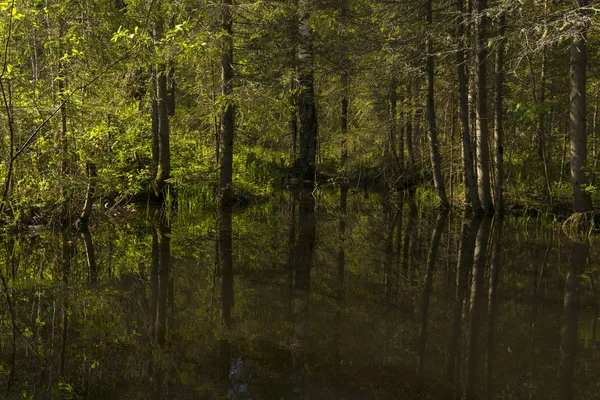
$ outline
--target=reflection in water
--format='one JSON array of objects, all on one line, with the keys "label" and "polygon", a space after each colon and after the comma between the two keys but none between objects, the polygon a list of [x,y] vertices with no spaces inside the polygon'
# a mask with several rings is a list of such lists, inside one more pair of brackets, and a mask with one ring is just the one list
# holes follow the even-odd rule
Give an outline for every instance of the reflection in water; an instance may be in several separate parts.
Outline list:
[{"label": "reflection in water", "polygon": [[497,298],[497,291],[500,279],[501,266],[500,263],[502,232],[504,217],[500,212],[494,218],[492,241],[488,293],[488,328],[487,357],[487,390],[488,398],[492,397],[493,389],[494,350],[495,346],[495,329],[498,305]]},{"label": "reflection in water", "polygon": [[484,298],[484,294],[483,290],[485,269],[487,260],[487,247],[492,219],[487,217],[482,220],[477,234],[473,259],[473,266],[471,276],[471,294],[469,308],[468,356],[468,361],[466,381],[466,395],[468,399],[472,399],[476,398],[475,392],[478,381],[478,364],[479,358],[478,343],[481,317]]},{"label": "reflection in water", "polygon": [[559,391],[559,400],[570,400],[574,398],[573,391],[573,384],[574,370],[577,346],[578,327],[580,303],[580,287],[581,274],[585,268],[589,253],[589,245],[585,243],[573,242],[571,246],[570,268],[566,276],[562,321],[560,336]]},{"label": "reflection in water", "polygon": [[[94,259],[84,236],[50,230],[35,237],[5,237],[0,274],[6,282],[0,294],[0,343],[5,344],[0,359],[0,391],[9,390],[8,398],[19,398],[25,390],[29,398],[94,398],[307,399],[381,400],[457,398],[524,399],[595,398],[600,358],[594,350],[594,290],[581,277],[587,251],[592,264],[600,250],[567,242],[562,232],[556,230],[554,243],[548,243],[549,231],[542,223],[534,226],[510,216],[491,224],[477,219],[462,221],[458,215],[449,215],[450,225],[406,197],[405,208],[392,197],[384,214],[377,193],[366,200],[344,189],[336,193],[318,193],[318,207],[311,193],[297,194],[293,205],[274,202],[236,209],[233,218],[228,210],[172,214],[169,219],[146,221],[151,212],[127,214],[127,222],[116,226],[97,222],[93,232]],[[11,319],[16,322],[14,375],[11,379]],[[215,242],[219,243],[216,270],[214,266]],[[564,253],[573,252],[569,269]],[[413,270],[418,278],[416,284],[409,280]],[[397,277],[406,264],[405,279]],[[216,241],[212,234],[219,219]],[[598,270],[593,263],[586,271]]]},{"label": "reflection in water", "polygon": [[342,311],[345,299],[345,288],[344,284],[346,257],[345,255],[346,247],[346,217],[347,209],[348,187],[343,185],[340,191],[339,222],[338,220],[338,242],[336,296],[335,327],[334,342],[334,357],[336,361],[336,365],[340,366],[342,362],[341,355],[341,342],[343,334],[343,328]]},{"label": "reflection in water", "polygon": [[311,271],[316,232],[316,220],[314,210],[315,203],[313,194],[309,191],[303,191],[300,195],[298,218],[298,236],[294,252],[294,284],[292,326],[293,324],[292,355],[293,372],[292,379],[293,399],[306,399],[306,385],[304,368],[306,360],[306,342],[308,334],[308,315],[310,288]]},{"label": "reflection in water", "polygon": [[[453,308],[451,340],[450,341],[446,373],[449,385],[457,395],[461,392],[456,385],[456,366],[459,361],[459,342],[461,334],[463,312],[468,289],[469,272],[473,264],[474,254],[477,235],[481,222],[481,218],[474,216],[469,220],[467,214],[465,213],[462,220],[463,221],[461,229],[456,280],[456,289]],[[450,398],[456,397],[453,393]]]},{"label": "reflection in water", "polygon": [[155,338],[158,345],[162,347],[166,344],[167,322],[167,308],[170,277],[170,228],[163,220],[163,218],[159,218],[159,221],[155,227],[155,232],[153,232],[153,256],[156,257],[153,261],[153,278],[156,303],[155,314]]},{"label": "reflection in water", "polygon": [[155,225],[152,231],[152,268],[151,273],[152,301],[152,307],[151,312],[153,320],[154,336],[153,357],[150,364],[151,376],[153,383],[153,399],[160,399],[168,397],[168,390],[166,387],[166,378],[167,372],[164,366],[158,360],[166,344],[167,336],[167,323],[168,303],[170,284],[170,259],[171,255],[170,242],[170,225],[165,221],[166,217],[160,213],[155,214]]},{"label": "reflection in water", "polygon": [[[67,296],[63,301],[61,309],[62,325],[60,352],[60,360],[58,374],[59,381],[63,379],[65,372],[65,364],[67,356],[67,347],[69,327],[69,300]],[[74,251],[74,242],[70,232],[65,230],[62,234],[61,249],[61,266],[62,280],[65,286],[69,283],[69,276],[71,272],[71,267]]]},{"label": "reflection in water", "polygon": [[432,290],[434,272],[437,262],[439,248],[442,234],[445,228],[448,215],[448,211],[442,211],[438,216],[435,225],[427,258],[426,272],[424,286],[421,303],[421,319],[418,350],[418,372],[419,380],[423,382],[426,353],[427,335],[429,315],[429,307]]},{"label": "reflection in water", "polygon": [[[409,276],[409,262],[412,270],[414,255],[413,250],[415,247],[415,243],[418,227],[416,223],[418,212],[413,194],[412,194],[408,199],[409,207],[409,214],[404,237],[403,248],[403,256],[402,263],[403,277],[408,280]],[[411,248],[411,241],[413,245]]]}]

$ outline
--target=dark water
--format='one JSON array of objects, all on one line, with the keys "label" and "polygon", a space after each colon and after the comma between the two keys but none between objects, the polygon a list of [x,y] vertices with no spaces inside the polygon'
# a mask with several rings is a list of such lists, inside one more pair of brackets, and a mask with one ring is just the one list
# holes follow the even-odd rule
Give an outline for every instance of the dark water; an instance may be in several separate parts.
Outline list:
[{"label": "dark water", "polygon": [[214,211],[187,205],[169,218],[151,209],[104,217],[90,228],[90,234],[44,232],[39,236],[5,237],[0,248],[2,280],[0,393],[8,398],[187,399],[600,399],[600,342],[598,338],[598,250],[587,244],[573,243],[559,230],[552,231],[544,222],[514,218],[474,220],[427,211],[413,200],[350,193],[284,194],[263,205],[219,215]]}]

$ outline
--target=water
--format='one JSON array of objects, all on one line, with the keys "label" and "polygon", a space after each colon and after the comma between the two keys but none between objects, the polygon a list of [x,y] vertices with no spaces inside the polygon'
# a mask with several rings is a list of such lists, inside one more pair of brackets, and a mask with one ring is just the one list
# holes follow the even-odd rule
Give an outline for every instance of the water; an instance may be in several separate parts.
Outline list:
[{"label": "water", "polygon": [[[284,194],[268,203],[219,215],[209,209],[191,206],[168,218],[154,210],[125,211],[104,217],[90,227],[90,235],[40,229],[39,235],[6,237],[1,245],[2,273],[0,387],[8,398],[179,399],[600,399],[600,342],[597,337],[598,309],[598,251],[584,244],[574,244],[559,230],[552,231],[545,222],[507,216],[502,220],[468,220],[457,214],[440,215],[417,204],[414,199],[369,195],[351,191],[346,193]],[[591,261],[584,265],[587,251]]]}]

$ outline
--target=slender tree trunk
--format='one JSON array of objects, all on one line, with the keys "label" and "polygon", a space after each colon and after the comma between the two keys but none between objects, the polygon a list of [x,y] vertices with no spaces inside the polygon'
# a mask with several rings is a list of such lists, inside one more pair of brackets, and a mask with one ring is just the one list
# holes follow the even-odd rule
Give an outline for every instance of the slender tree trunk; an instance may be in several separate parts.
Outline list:
[{"label": "slender tree trunk", "polygon": [[156,70],[155,66],[152,66],[151,70],[152,92],[151,108],[152,128],[152,151],[153,169],[153,173],[156,174],[156,169],[158,165],[159,161],[159,113],[157,87],[157,79]]},{"label": "slender tree trunk", "polygon": [[[475,180],[478,183],[478,157],[476,121],[477,120],[476,103],[477,94],[476,93],[476,78],[477,66],[475,24],[471,22],[465,25],[466,37],[465,41],[466,53],[465,69],[468,65],[467,73],[468,93],[468,105],[470,126],[471,148],[473,152],[473,168]],[[473,18],[473,9],[475,0],[467,0],[467,6],[466,15],[470,22]]]},{"label": "slender tree trunk", "polygon": [[405,143],[408,153],[408,165],[409,173],[413,174],[415,170],[415,165],[416,161],[414,148],[413,145],[413,126],[412,121],[414,112],[410,110],[406,116]]},{"label": "slender tree trunk", "polygon": [[175,68],[173,60],[169,60],[168,64],[167,87],[167,108],[169,116],[174,116],[176,107],[176,100],[175,93],[176,89],[175,72]]},{"label": "slender tree trunk", "polygon": [[[163,192],[167,185],[166,181],[170,176],[170,130],[168,110],[167,67],[164,62],[160,62],[155,65],[156,83],[156,102],[158,129],[158,162],[154,185],[155,196],[159,197],[165,194]],[[156,46],[163,36],[163,22],[161,16],[154,26],[154,41]]]},{"label": "slender tree trunk", "polygon": [[[441,208],[449,208],[449,202],[446,193],[444,181],[441,169],[441,159],[439,150],[438,133],[436,121],[434,90],[434,66],[433,45],[431,37],[428,36],[426,45],[427,51],[427,60],[426,65],[428,94],[427,95],[427,116],[429,127],[430,153],[432,168],[434,184],[439,200]],[[432,0],[427,0],[426,4],[427,24],[430,30],[432,25]]]},{"label": "slender tree trunk", "polygon": [[94,248],[93,244],[92,237],[88,229],[86,228],[81,231],[81,234],[84,240],[84,243],[86,255],[86,259],[88,267],[88,280],[91,285],[95,285],[97,282],[97,276],[98,274]]},{"label": "slender tree trunk", "polygon": [[293,165],[296,161],[297,157],[298,125],[298,108],[296,92],[297,87],[296,80],[293,75],[290,81],[290,96],[289,100],[290,106],[290,113],[289,117],[288,126],[290,137],[291,144],[290,148],[291,154],[291,161]]},{"label": "slender tree trunk", "polygon": [[[586,115],[587,111],[586,96],[586,75],[587,63],[586,26],[579,26],[572,40],[571,49],[571,64],[570,77],[571,81],[570,110],[570,152],[571,178],[573,193],[573,204],[575,212],[585,212],[593,210],[590,194],[586,192],[584,187],[587,183],[587,178],[584,169],[587,162],[587,142]],[[577,0],[581,15],[583,19],[585,11],[580,8],[588,6],[588,0]]]},{"label": "slender tree trunk", "polygon": [[81,214],[77,222],[78,228],[83,230],[87,227],[92,210],[95,192],[97,177],[97,168],[95,164],[88,162],[86,166],[88,178],[88,184],[84,206]]},{"label": "slender tree trunk", "polygon": [[347,70],[342,71],[342,85],[343,97],[341,103],[341,117],[340,121],[341,135],[341,163],[342,167],[346,164],[348,156],[347,138],[348,132],[349,99],[348,97],[349,87],[349,78]]},{"label": "slender tree trunk", "polygon": [[167,106],[167,78],[165,74],[165,70],[164,65],[159,65],[157,80],[157,95],[158,117],[158,139],[159,149],[157,171],[154,185],[155,195],[160,196],[166,186],[166,181],[170,175],[170,130]]},{"label": "slender tree trunk", "polygon": [[398,141],[398,161],[400,173],[404,173],[405,167],[405,147],[404,143],[405,139],[406,126],[404,123],[404,114],[401,110],[399,119],[400,121],[400,127]]},{"label": "slender tree trunk", "polygon": [[489,166],[488,122],[487,91],[486,83],[487,77],[487,66],[488,48],[487,41],[488,17],[486,16],[487,8],[487,0],[476,0],[477,24],[477,63],[478,63],[476,75],[477,99],[476,111],[477,115],[476,121],[477,141],[477,167],[478,191],[482,207],[487,214],[493,213],[493,207],[491,193]]},{"label": "slender tree trunk", "polygon": [[233,154],[235,119],[235,108],[233,102],[233,87],[234,81],[233,58],[233,33],[232,29],[233,25],[232,12],[232,0],[223,0],[221,10],[222,24],[222,28],[225,33],[223,37],[221,58],[222,74],[222,95],[225,103],[222,110],[221,121],[221,142],[220,175],[220,190],[221,202],[224,204],[231,204],[233,197],[233,185],[232,181],[233,171]]},{"label": "slender tree trunk", "polygon": [[299,96],[298,100],[300,125],[300,151],[298,168],[299,176],[302,180],[306,180],[313,182],[315,174],[315,170],[317,143],[317,120],[313,78],[313,36],[310,24],[310,19],[313,6],[313,0],[298,0],[299,34]]},{"label": "slender tree trunk", "polygon": [[499,18],[499,28],[498,32],[500,42],[496,50],[496,68],[495,91],[495,127],[494,131],[495,141],[495,197],[495,208],[500,212],[504,211],[503,189],[504,171],[503,149],[504,143],[503,138],[504,134],[503,123],[503,94],[504,72],[504,52],[505,42],[504,38],[506,29],[506,18],[503,12]]}]

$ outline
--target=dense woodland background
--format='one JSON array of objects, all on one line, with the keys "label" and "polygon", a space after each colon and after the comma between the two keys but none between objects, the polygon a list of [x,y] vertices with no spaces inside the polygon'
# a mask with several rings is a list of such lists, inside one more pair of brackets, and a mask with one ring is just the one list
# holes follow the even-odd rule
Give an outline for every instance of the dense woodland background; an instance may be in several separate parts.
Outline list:
[{"label": "dense woodland background", "polygon": [[2,102],[0,154],[3,187],[0,211],[15,220],[31,221],[42,215],[78,214],[86,200],[86,187],[91,181],[89,199],[101,197],[117,204],[149,195],[165,202],[189,194],[209,198],[220,197],[226,203],[246,201],[298,182],[328,186],[374,186],[388,190],[416,189],[437,193],[440,206],[452,204],[486,210],[527,207],[563,213],[592,210],[591,198],[598,201],[597,174],[600,169],[598,26],[600,8],[586,0],[365,1],[361,0],[237,1],[44,1],[15,0],[2,2],[0,93]]}]

